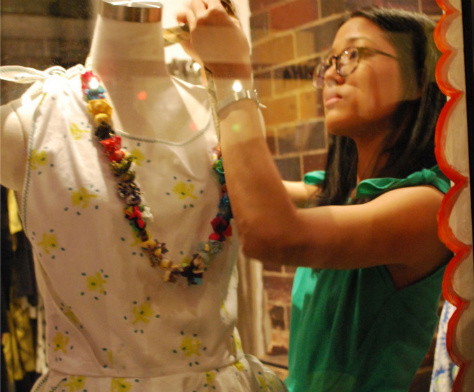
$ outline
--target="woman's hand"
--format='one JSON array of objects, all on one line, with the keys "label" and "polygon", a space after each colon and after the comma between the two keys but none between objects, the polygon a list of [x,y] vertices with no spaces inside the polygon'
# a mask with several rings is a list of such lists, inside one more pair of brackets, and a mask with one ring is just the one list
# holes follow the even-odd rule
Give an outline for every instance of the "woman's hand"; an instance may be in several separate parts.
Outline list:
[{"label": "woman's hand", "polygon": [[251,77],[250,54],[250,49],[248,41],[237,18],[228,15],[220,0],[190,0],[184,10],[177,14],[178,22],[188,24],[190,31],[190,40],[182,43],[184,50],[196,61],[213,73],[215,78],[245,79]]}]

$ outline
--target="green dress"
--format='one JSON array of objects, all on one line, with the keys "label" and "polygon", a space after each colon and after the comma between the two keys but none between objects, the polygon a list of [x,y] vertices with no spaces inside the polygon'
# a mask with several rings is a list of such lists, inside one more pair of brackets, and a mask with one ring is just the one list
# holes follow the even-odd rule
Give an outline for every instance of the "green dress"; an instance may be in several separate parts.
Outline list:
[{"label": "green dress", "polygon": [[[290,335],[289,376],[285,382],[291,392],[406,392],[430,345],[438,319],[437,310],[440,297],[444,266],[422,280],[400,290],[395,289],[388,271],[384,265],[370,268],[346,270],[317,270],[309,268],[298,268],[293,286]],[[444,193],[449,189],[449,181],[436,166],[412,174],[404,179],[385,178],[364,180],[357,187],[357,197],[374,197],[396,188],[423,185],[432,185]],[[324,172],[312,172],[305,176],[305,183],[318,184],[324,177]]]}]

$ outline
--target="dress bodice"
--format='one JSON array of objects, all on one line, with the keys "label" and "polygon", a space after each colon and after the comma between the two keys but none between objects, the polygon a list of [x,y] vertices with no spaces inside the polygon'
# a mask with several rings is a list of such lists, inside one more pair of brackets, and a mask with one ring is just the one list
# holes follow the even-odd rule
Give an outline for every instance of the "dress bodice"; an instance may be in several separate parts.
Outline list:
[{"label": "dress bodice", "polygon": [[[173,284],[164,282],[159,269],[152,268],[123,212],[123,203],[117,195],[117,183],[93,135],[93,125],[82,96],[80,76],[85,68],[77,66],[67,71],[56,67],[26,92],[32,99],[41,95],[34,113],[29,137],[28,166],[22,201],[22,215],[25,231],[33,246],[38,284],[45,303],[47,326],[47,357],[51,374],[40,389],[55,386],[68,390],[67,385],[77,385],[91,391],[112,390],[123,383],[133,391],[190,391],[205,385],[228,391],[228,384],[237,391],[253,390],[266,381],[263,367],[252,358],[244,356],[235,326],[237,277],[235,267],[238,245],[237,234],[230,237],[205,272],[202,285],[188,285],[184,279]],[[117,130],[122,139],[122,148],[135,156],[136,182],[155,218],[147,225],[149,232],[165,243],[173,260],[186,263],[212,231],[211,221],[216,215],[220,198],[220,185],[212,168],[214,150],[217,140],[210,108],[206,125],[199,129],[191,122],[183,140],[171,142],[165,139],[141,139]],[[183,84],[190,94],[207,106],[207,94],[204,88]],[[162,135],[174,130],[160,130]]]}]

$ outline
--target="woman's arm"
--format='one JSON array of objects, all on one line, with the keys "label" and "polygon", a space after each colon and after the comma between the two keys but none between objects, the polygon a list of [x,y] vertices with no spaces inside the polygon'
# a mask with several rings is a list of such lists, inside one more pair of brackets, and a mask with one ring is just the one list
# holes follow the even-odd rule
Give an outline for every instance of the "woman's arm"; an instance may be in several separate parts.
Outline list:
[{"label": "woman's arm", "polygon": [[[427,186],[394,190],[366,204],[351,206],[333,206],[304,209],[297,209],[281,180],[280,175],[267,147],[256,103],[251,100],[241,100],[220,111],[221,145],[228,188],[236,223],[238,227],[244,251],[248,256],[268,262],[323,268],[345,269],[387,265],[410,272],[413,278],[424,276],[446,260],[448,252],[438,239],[436,215],[443,196],[438,190]],[[207,8],[198,0],[193,0],[190,13],[191,43],[207,35],[208,42],[199,42],[196,48],[206,46],[205,50],[197,51],[203,62],[214,74],[219,99],[230,95],[234,79],[239,79],[246,90],[252,88],[248,51],[242,43],[243,32],[227,17],[218,0],[210,0]],[[217,24],[220,37],[214,41],[209,33]],[[227,59],[215,60],[218,53],[225,53]],[[210,51],[214,54],[210,61],[206,62],[206,56]],[[206,33],[202,33],[203,27],[210,30]],[[228,51],[234,44],[234,51]],[[231,61],[232,66],[226,66]]]},{"label": "woman's arm", "polygon": [[316,186],[306,184],[301,181],[283,181],[283,184],[293,203],[300,207],[305,207],[307,202],[313,197],[319,193],[320,188]]},{"label": "woman's arm", "polygon": [[[233,210],[245,253],[262,261],[321,268],[346,269],[368,267],[379,265],[402,265],[410,268],[413,274],[423,276],[446,260],[448,252],[438,238],[436,217],[443,195],[437,189],[427,186],[405,188],[392,191],[366,204],[349,206],[334,206],[299,209],[295,207],[280,180],[280,176],[256,122],[252,121],[257,112],[254,102],[242,100],[221,115],[221,140],[227,182]],[[232,131],[237,123],[242,126],[239,132]]]}]

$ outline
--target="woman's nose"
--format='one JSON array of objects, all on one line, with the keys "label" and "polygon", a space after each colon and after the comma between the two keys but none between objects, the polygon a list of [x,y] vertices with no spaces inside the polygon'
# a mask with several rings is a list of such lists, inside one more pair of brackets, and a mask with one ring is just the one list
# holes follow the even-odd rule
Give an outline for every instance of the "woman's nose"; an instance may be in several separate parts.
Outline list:
[{"label": "woman's nose", "polygon": [[334,58],[331,62],[331,66],[327,69],[324,75],[324,81],[326,85],[329,84],[341,84],[344,80],[344,78],[338,74],[337,70],[336,61]]}]

